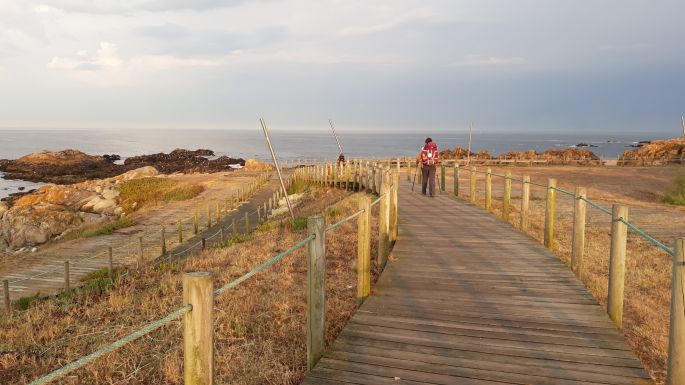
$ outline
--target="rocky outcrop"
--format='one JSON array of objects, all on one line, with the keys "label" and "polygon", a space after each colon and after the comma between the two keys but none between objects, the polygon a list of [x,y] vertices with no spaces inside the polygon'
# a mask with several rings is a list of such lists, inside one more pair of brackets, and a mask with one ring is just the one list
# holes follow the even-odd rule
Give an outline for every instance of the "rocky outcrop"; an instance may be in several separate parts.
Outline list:
[{"label": "rocky outcrop", "polygon": [[653,159],[664,160],[679,159],[685,156],[685,138],[673,138],[675,139],[661,140],[657,140],[649,142],[640,142],[642,145],[637,148],[630,150],[624,152],[620,158],[624,160],[655,160]]},{"label": "rocky outcrop", "polygon": [[[440,155],[442,159],[467,159],[469,153],[468,149],[460,147],[455,147],[454,149],[441,151]],[[470,159],[491,159],[492,155],[490,151],[486,150],[482,150],[475,153],[470,151]]]},{"label": "rocky outcrop", "polygon": [[46,151],[27,155],[16,160],[0,160],[0,171],[5,172],[5,179],[21,179],[31,181],[61,184],[71,184],[93,179],[109,178],[142,167],[151,166],[163,173],[168,174],[172,173],[215,172],[230,171],[235,164],[245,165],[245,160],[238,158],[231,158],[224,156],[213,159],[208,159],[214,156],[213,151],[205,149],[192,151],[177,149],[168,154],[162,153],[132,157],[127,159],[123,164],[113,163],[121,158],[115,155],[92,156],[75,150],[68,150],[56,152]]},{"label": "rocky outcrop", "polygon": [[33,193],[22,196],[10,207],[5,203],[0,203],[0,251],[11,251],[27,246],[32,246],[44,243],[67,232],[85,225],[90,225],[108,221],[121,215],[123,211],[119,203],[117,185],[126,180],[155,176],[160,173],[151,166],[130,171],[116,177],[85,182],[66,186],[50,185],[42,187]]},{"label": "rocky outcrop", "polygon": [[76,150],[65,150],[56,152],[45,151],[27,155],[16,160],[0,160],[0,171],[5,172],[5,179],[19,179],[37,182],[43,182],[63,184],[75,183],[89,179],[110,177],[126,171],[103,156],[91,156]]}]

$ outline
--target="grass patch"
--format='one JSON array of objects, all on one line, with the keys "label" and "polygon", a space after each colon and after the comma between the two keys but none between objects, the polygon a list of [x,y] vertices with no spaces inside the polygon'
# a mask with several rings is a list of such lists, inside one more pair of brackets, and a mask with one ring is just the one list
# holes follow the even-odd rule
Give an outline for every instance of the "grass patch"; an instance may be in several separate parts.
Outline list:
[{"label": "grass patch", "polygon": [[294,180],[290,187],[289,186],[288,193],[289,195],[296,194],[300,194],[306,191],[307,189],[307,183],[305,183],[305,181],[297,179],[298,180]]},{"label": "grass patch", "polygon": [[117,220],[103,224],[95,228],[82,231],[81,236],[84,237],[92,237],[111,234],[115,231],[121,229],[133,226],[137,224],[135,220],[128,218],[119,218]]},{"label": "grass patch", "polygon": [[663,198],[663,202],[668,204],[677,205],[685,205],[685,176],[680,175],[676,178],[674,183],[675,185]]},{"label": "grass patch", "polygon": [[292,223],[292,229],[297,231],[302,230],[307,228],[307,218],[305,217],[296,217]]},{"label": "grass patch", "polygon": [[198,184],[186,183],[167,178],[150,177],[126,181],[120,185],[119,189],[122,209],[126,212],[132,212],[146,206],[157,204],[161,202],[180,201],[190,199],[195,197],[204,191],[204,187]]},{"label": "grass patch", "polygon": [[325,210],[325,215],[328,217],[335,217],[339,214],[337,209],[333,207],[330,207]]},{"label": "grass patch", "polygon": [[32,296],[22,297],[17,300],[13,302],[14,309],[22,311],[24,311],[30,308],[35,302],[39,300],[39,293],[36,294]]},{"label": "grass patch", "polygon": [[248,242],[254,238],[250,234],[236,234],[231,237],[223,242],[219,242],[209,247],[218,249],[225,248],[233,245]]}]

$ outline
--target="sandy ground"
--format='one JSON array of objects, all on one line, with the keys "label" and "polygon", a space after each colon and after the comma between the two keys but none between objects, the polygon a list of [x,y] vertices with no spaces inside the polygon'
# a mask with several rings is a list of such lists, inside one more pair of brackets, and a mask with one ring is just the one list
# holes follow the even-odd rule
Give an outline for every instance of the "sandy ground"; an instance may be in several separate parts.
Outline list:
[{"label": "sandy ground", "polygon": [[197,210],[201,230],[207,224],[208,206],[214,219],[218,203],[224,208],[225,202],[255,179],[259,173],[239,170],[226,173],[178,175],[172,178],[204,185],[206,190],[193,199],[180,202],[172,202],[157,206],[142,209],[131,216],[138,225],[118,230],[109,235],[60,241],[42,245],[36,252],[10,256],[0,259],[0,278],[9,280],[12,300],[37,293],[50,294],[59,291],[63,285],[63,268],[65,260],[69,260],[71,280],[76,283],[82,276],[106,266],[108,247],[112,247],[116,265],[134,262],[138,251],[138,237],[143,237],[145,259],[151,259],[159,256],[161,248],[161,231],[164,226],[168,250],[178,244],[177,235],[178,222],[182,221],[186,238],[192,234],[193,228],[192,217]]}]

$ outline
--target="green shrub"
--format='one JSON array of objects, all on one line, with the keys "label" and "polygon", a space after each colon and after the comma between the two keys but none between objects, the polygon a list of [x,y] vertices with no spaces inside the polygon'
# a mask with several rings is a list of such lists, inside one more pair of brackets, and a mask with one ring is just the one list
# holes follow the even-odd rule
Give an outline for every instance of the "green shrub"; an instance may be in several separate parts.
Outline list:
[{"label": "green shrub", "polygon": [[301,230],[307,228],[307,218],[305,217],[296,217],[292,223],[292,226],[293,230]]},{"label": "green shrub", "polygon": [[675,185],[663,198],[663,202],[670,204],[677,205],[685,205],[685,176],[682,175],[677,177],[675,181]]},{"label": "green shrub", "polygon": [[300,194],[306,191],[307,190],[307,186],[305,182],[301,180],[295,180],[291,185],[288,190],[288,194],[290,195],[295,194]]},{"label": "green shrub", "polygon": [[32,296],[22,297],[15,301],[14,301],[13,305],[16,310],[20,310],[21,311],[29,309],[32,305],[34,303],[39,300],[39,293],[36,294]]},{"label": "green shrub", "polygon": [[337,210],[333,207],[330,207],[325,210],[325,215],[329,217],[334,217],[338,215],[339,214]]},{"label": "green shrub", "polygon": [[229,239],[224,241],[225,242],[219,242],[212,245],[209,247],[216,248],[223,248],[236,244],[240,244],[248,241],[252,239],[253,237],[249,234],[236,234]]}]

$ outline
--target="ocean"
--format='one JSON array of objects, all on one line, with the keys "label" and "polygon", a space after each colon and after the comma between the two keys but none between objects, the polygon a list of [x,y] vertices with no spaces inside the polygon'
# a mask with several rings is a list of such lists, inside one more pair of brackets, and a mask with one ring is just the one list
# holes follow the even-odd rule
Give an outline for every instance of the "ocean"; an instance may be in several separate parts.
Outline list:
[{"label": "ocean", "polygon": [[[0,159],[15,159],[30,153],[45,150],[57,151],[67,149],[76,149],[92,155],[116,154],[124,158],[137,155],[165,152],[178,148],[193,149],[204,148],[213,150],[218,155],[265,160],[271,160],[261,128],[252,130],[38,130],[0,130]],[[533,133],[483,132],[474,131],[472,142],[472,151],[487,149],[496,155],[510,151],[525,151],[531,149],[542,151],[552,148],[566,148],[585,143],[596,146],[588,149],[605,158],[615,158],[628,149],[630,145],[642,140],[665,139],[674,135],[636,134],[569,133],[561,134],[550,132]],[[417,133],[390,132],[378,133],[345,132],[343,128],[337,128],[347,158],[386,158],[392,156],[414,156],[428,135],[443,149],[468,146],[468,133],[464,131],[453,132]],[[284,161],[295,159],[332,159],[338,156],[338,147],[330,131],[324,128],[319,132],[291,132],[272,130],[271,137],[277,156]],[[23,181],[0,179],[0,198],[23,189],[37,188],[40,184]]]}]

